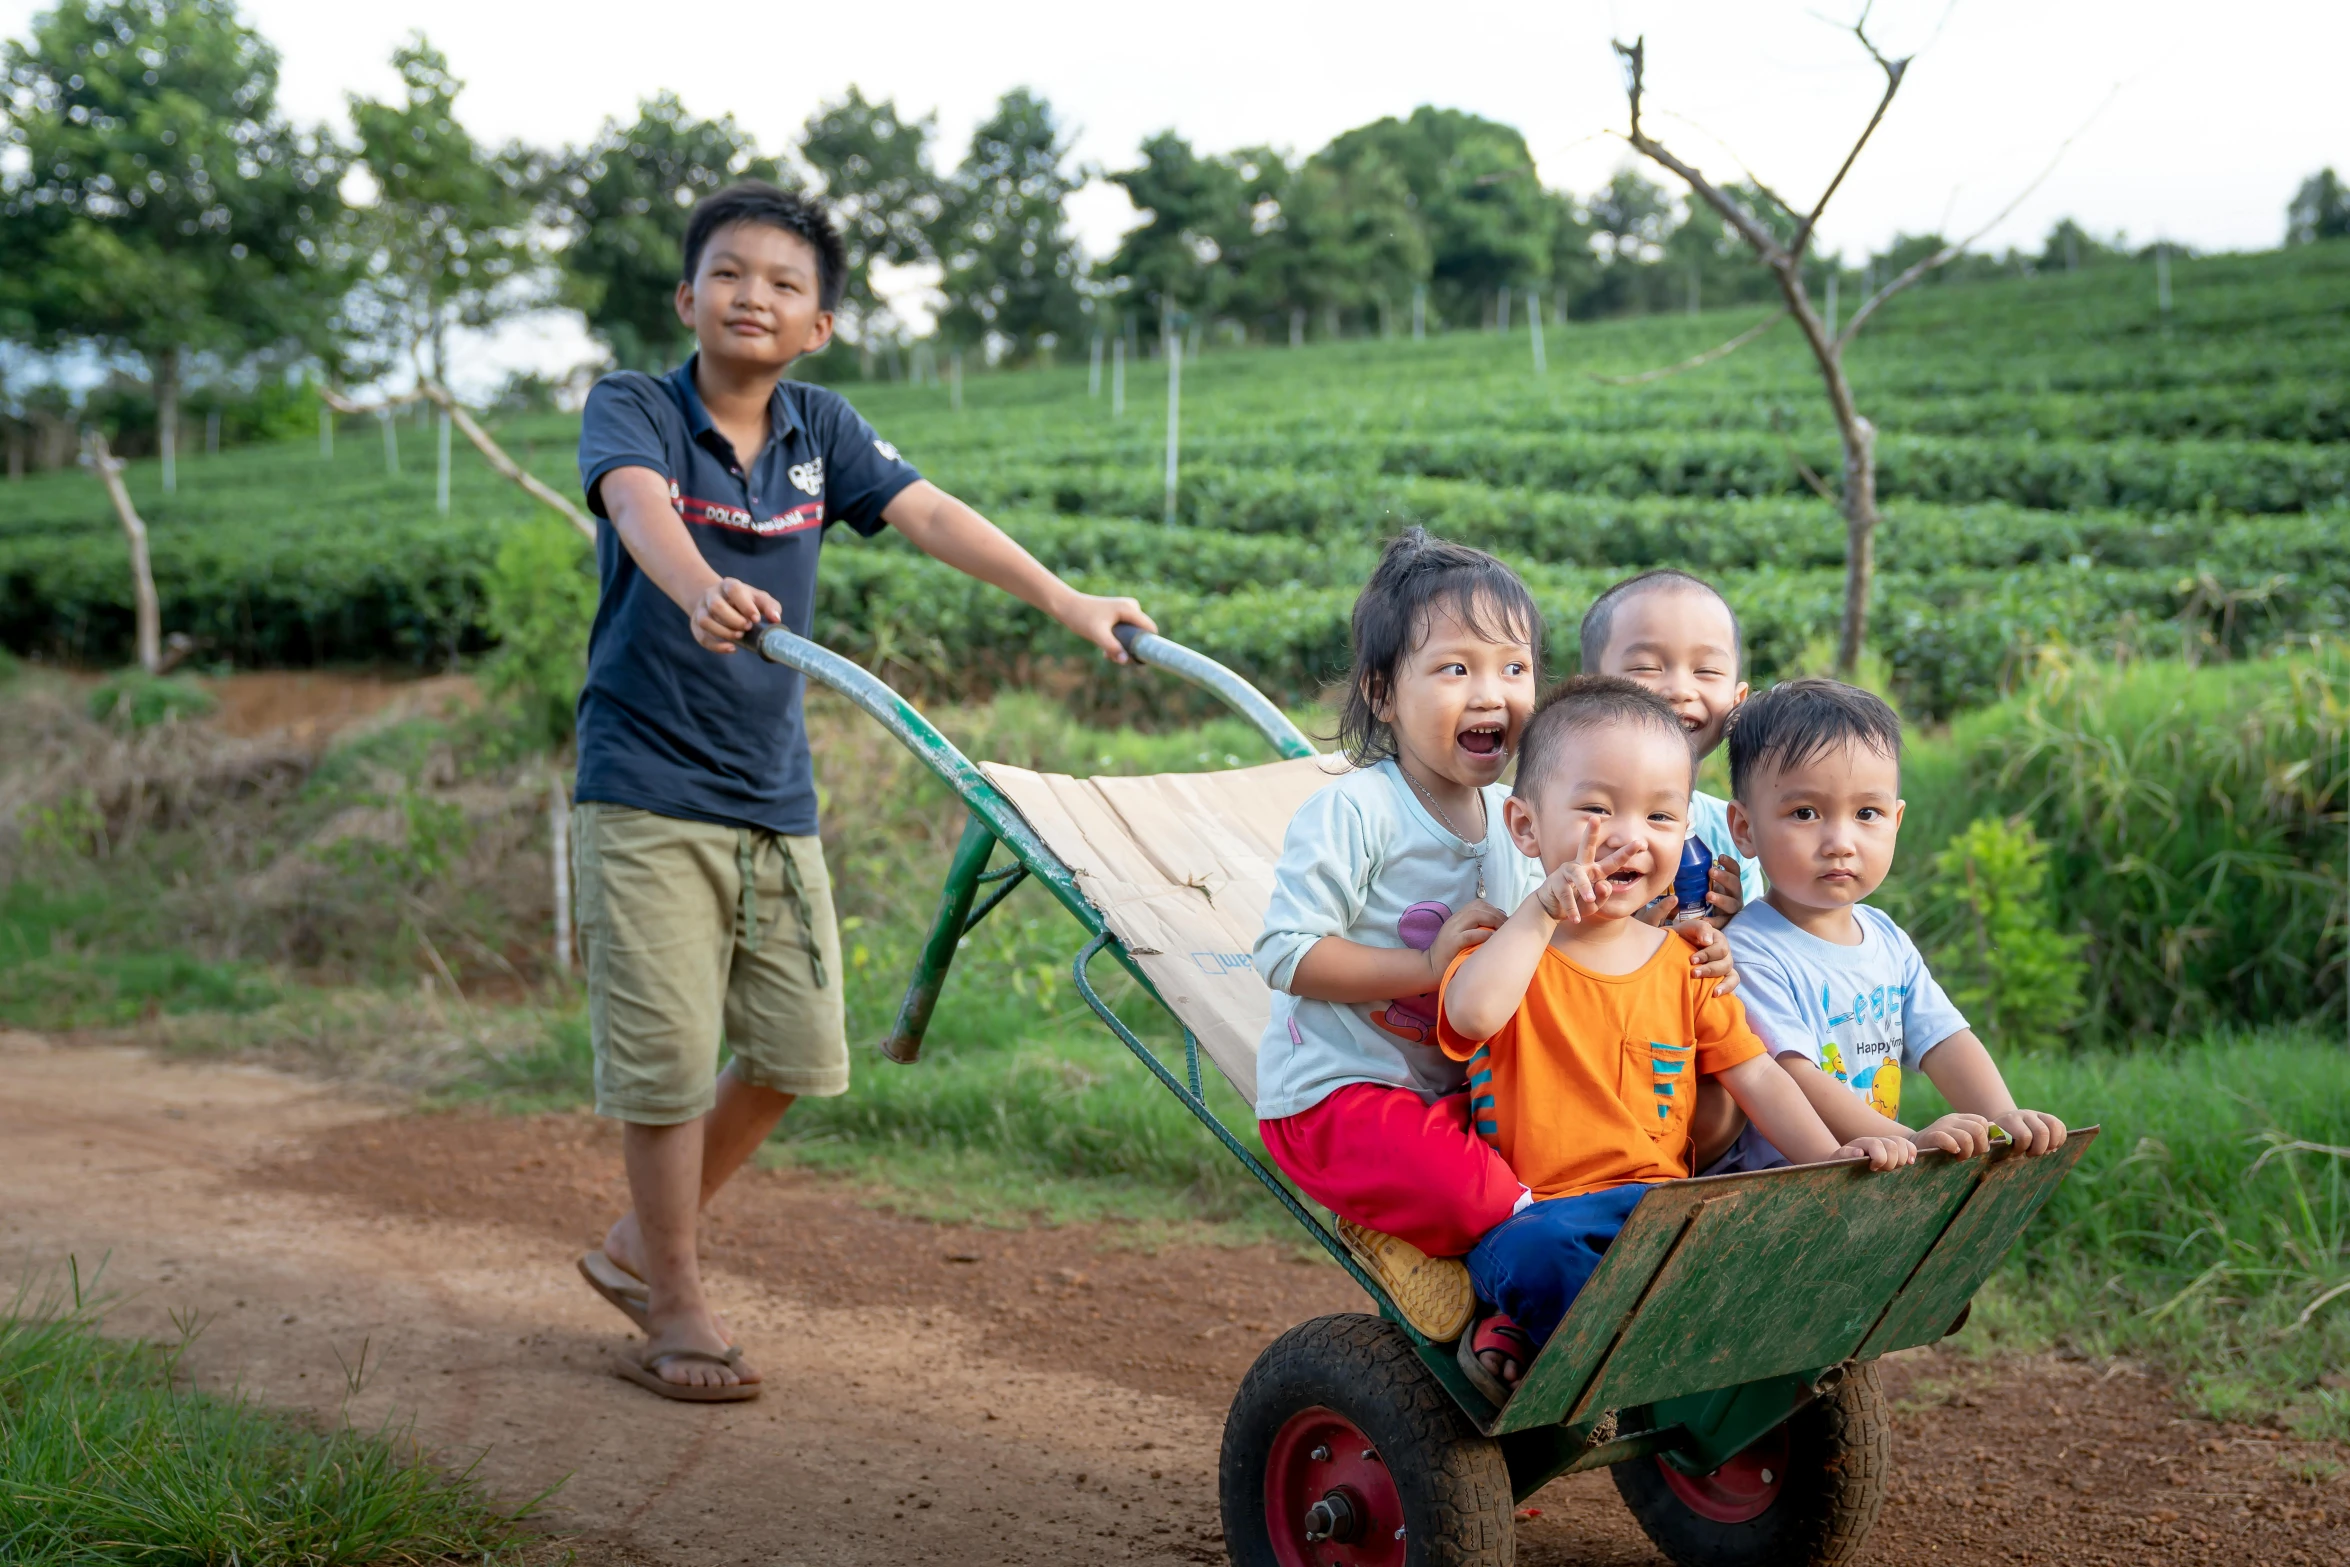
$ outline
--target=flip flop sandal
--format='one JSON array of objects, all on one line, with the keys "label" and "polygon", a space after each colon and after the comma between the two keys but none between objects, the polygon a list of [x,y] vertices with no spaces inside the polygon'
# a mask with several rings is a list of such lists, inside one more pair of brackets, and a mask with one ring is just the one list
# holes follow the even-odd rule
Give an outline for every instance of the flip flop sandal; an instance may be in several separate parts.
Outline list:
[{"label": "flip flop sandal", "polygon": [[578,1271],[595,1292],[630,1319],[640,1331],[648,1331],[649,1290],[645,1281],[617,1264],[599,1248],[587,1252],[578,1259]]},{"label": "flip flop sandal", "polygon": [[657,1373],[661,1366],[675,1360],[700,1361],[732,1369],[740,1362],[741,1351],[738,1345],[721,1354],[689,1349],[670,1350],[644,1359],[624,1354],[614,1356],[614,1373],[669,1400],[702,1403],[740,1402],[758,1398],[762,1384],[747,1382],[711,1385],[680,1384],[666,1380]]},{"label": "flip flop sandal", "polygon": [[1464,1264],[1458,1258],[1429,1256],[1408,1242],[1341,1217],[1335,1220],[1335,1231],[1348,1250],[1382,1285],[1407,1323],[1430,1341],[1441,1344],[1459,1337],[1469,1322],[1475,1307],[1475,1293]]},{"label": "flip flop sandal", "polygon": [[1472,1332],[1461,1335],[1455,1357],[1466,1378],[1498,1409],[1507,1403],[1515,1391],[1514,1385],[1505,1382],[1481,1361],[1478,1351],[1496,1351],[1516,1361],[1521,1368],[1521,1379],[1534,1360],[1535,1350],[1529,1335],[1507,1315],[1497,1312],[1479,1321]]}]

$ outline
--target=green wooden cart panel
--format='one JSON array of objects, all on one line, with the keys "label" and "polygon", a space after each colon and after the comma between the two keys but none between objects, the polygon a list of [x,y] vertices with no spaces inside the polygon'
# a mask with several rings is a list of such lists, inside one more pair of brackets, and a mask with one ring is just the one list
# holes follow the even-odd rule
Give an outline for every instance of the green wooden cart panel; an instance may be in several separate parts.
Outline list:
[{"label": "green wooden cart panel", "polygon": [[1937,1240],[1858,1352],[1869,1358],[1940,1340],[2086,1150],[2098,1128],[2071,1131],[2063,1148],[2035,1160],[2007,1154],[1992,1160],[1970,1200]]},{"label": "green wooden cart panel", "polygon": [[1745,1176],[1720,1196],[1708,1196],[1682,1245],[1665,1265],[1582,1401],[1594,1413],[1839,1363],[1859,1349],[1890,1301],[1967,1199],[1980,1176],[1982,1163],[1936,1155],[1895,1173],[1875,1174],[1851,1164]]},{"label": "green wooden cart panel", "polygon": [[1939,1339],[2077,1160],[2095,1129],[2074,1133],[2063,1151],[2035,1161],[2004,1153],[1967,1161],[1929,1152],[1908,1169],[1878,1175],[1851,1163],[1660,1184],[1641,1203],[1491,1431],[1498,1433],[1592,1420],[1604,1412],[1810,1370]]},{"label": "green wooden cart panel", "polygon": [[1651,1279],[1682,1238],[1707,1189],[1719,1186],[1720,1181],[1690,1181],[1658,1185],[1639,1203],[1553,1337],[1530,1369],[1491,1430],[1497,1434],[1559,1423],[1573,1407],[1647,1293]]}]

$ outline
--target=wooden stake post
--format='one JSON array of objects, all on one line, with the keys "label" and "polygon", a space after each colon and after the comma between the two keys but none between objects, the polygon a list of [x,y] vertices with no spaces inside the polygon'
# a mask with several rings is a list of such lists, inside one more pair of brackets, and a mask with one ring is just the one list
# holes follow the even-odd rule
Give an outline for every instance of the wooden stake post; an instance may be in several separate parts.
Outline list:
[{"label": "wooden stake post", "polygon": [[1166,338],[1168,369],[1168,407],[1165,467],[1164,521],[1171,526],[1177,518],[1181,372],[1183,349],[1181,335],[1170,331]]}]

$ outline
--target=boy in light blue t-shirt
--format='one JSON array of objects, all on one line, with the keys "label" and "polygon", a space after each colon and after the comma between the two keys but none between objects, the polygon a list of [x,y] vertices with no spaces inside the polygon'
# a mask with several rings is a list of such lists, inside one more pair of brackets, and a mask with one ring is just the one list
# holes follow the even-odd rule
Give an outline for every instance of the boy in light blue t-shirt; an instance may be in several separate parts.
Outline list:
[{"label": "boy in light blue t-shirt", "polygon": [[[1732,922],[1749,1023],[1838,1137],[1901,1135],[1963,1157],[1987,1152],[1995,1125],[2027,1156],[2061,1147],[2067,1129],[2051,1114],[2017,1107],[1987,1050],[1934,979],[1910,938],[1886,915],[1862,902],[1881,885],[1892,864],[1903,805],[1899,797],[1900,718],[1871,693],[1826,679],[1785,682],[1744,703],[1729,731],[1732,795],[1726,821],[1742,852],[1762,863],[1769,890]],[[1904,1078],[1921,1070],[1955,1109],[1914,1133],[1899,1122]],[[1708,1175],[1787,1162],[1750,1127]]]}]

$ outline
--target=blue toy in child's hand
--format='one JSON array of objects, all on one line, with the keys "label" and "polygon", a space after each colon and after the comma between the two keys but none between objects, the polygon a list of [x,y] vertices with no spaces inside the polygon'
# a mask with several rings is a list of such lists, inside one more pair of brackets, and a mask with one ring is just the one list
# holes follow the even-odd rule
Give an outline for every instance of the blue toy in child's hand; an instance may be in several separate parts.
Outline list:
[{"label": "blue toy in child's hand", "polygon": [[1710,875],[1714,858],[1709,846],[1700,838],[1693,834],[1687,837],[1674,881],[1674,893],[1678,901],[1675,919],[1689,918],[1706,912],[1710,893]]}]

